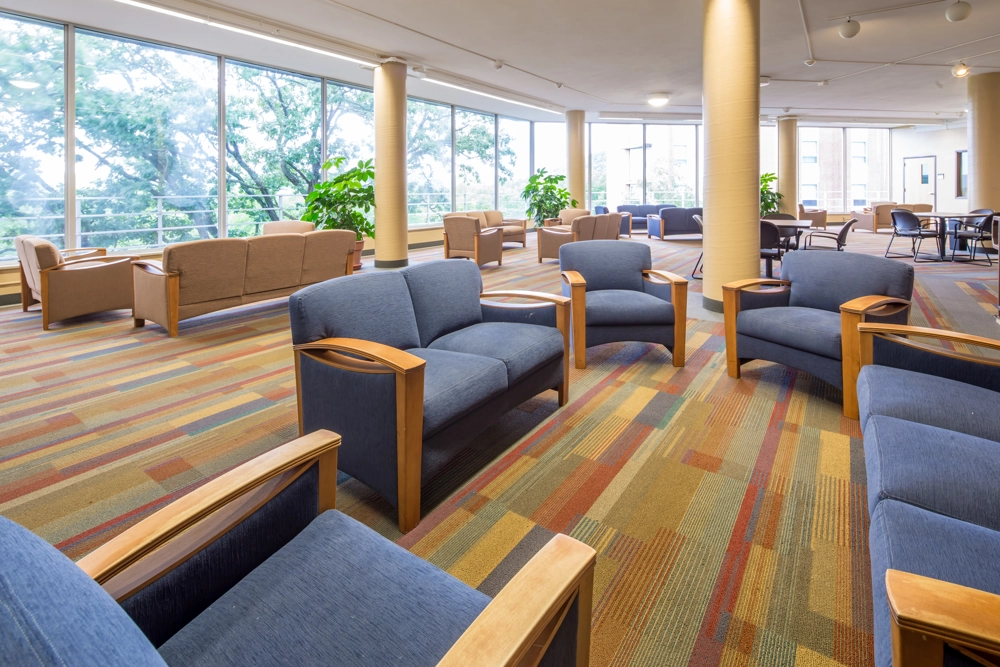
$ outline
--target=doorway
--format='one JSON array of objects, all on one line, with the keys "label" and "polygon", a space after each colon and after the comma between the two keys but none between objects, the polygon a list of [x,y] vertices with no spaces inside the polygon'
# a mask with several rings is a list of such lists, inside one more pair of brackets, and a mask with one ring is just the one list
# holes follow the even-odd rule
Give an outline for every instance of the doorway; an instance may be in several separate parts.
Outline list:
[{"label": "doorway", "polygon": [[928,204],[936,209],[936,188],[937,184],[936,157],[931,156],[904,158],[904,168],[903,173],[904,179],[903,204]]}]

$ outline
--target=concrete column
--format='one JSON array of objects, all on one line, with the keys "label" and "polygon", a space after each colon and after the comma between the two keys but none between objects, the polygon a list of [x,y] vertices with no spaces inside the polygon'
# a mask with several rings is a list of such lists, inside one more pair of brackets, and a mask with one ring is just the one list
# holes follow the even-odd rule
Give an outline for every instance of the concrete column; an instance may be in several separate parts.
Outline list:
[{"label": "concrete column", "polygon": [[1000,144],[1000,116],[996,113],[1000,106],[1000,71],[969,76],[968,81],[969,113],[968,131],[969,169],[969,211],[986,208],[1000,211],[1000,156],[997,149]]},{"label": "concrete column", "polygon": [[407,67],[403,62],[385,62],[374,70],[375,150],[376,181],[375,186],[375,221],[376,233],[375,268],[395,268],[407,266],[408,256],[407,162],[406,158],[407,142],[406,128],[407,118],[407,100],[406,89]]},{"label": "concrete column", "polygon": [[781,212],[796,215],[798,214],[798,176],[797,172],[798,156],[797,117],[780,117],[777,124],[778,142],[778,172],[777,191],[783,195],[781,202]]},{"label": "concrete column", "polygon": [[760,277],[759,204],[759,147],[760,89],[759,41],[760,7],[759,0],[704,0],[703,96],[705,147],[704,221],[705,225],[703,304],[710,310],[722,312],[722,285],[731,281]]},{"label": "concrete column", "polygon": [[567,187],[582,209],[586,206],[586,187],[585,112],[581,110],[571,110],[566,112],[567,146]]}]

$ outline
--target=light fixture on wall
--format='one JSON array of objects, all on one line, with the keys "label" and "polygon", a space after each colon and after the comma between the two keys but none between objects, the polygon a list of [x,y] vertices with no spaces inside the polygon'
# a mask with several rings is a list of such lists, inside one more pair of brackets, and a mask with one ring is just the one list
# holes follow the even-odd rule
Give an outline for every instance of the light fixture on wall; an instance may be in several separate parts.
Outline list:
[{"label": "light fixture on wall", "polygon": [[970,3],[963,0],[958,0],[946,9],[946,17],[949,22],[957,22],[962,21],[969,17],[972,11],[972,7]]},{"label": "light fixture on wall", "polygon": [[854,37],[859,34],[861,28],[859,23],[851,19],[851,17],[847,17],[847,21],[841,24],[839,28],[839,33],[842,38],[849,39]]},{"label": "light fixture on wall", "polygon": [[764,87],[770,84],[771,80],[769,76],[760,76],[759,83],[760,87]]},{"label": "light fixture on wall", "polygon": [[959,62],[952,67],[952,75],[957,78],[963,78],[969,75],[971,69],[963,62]]},{"label": "light fixture on wall", "polygon": [[647,98],[647,102],[651,105],[655,107],[661,107],[667,105],[669,101],[669,95],[666,93],[652,93]]}]

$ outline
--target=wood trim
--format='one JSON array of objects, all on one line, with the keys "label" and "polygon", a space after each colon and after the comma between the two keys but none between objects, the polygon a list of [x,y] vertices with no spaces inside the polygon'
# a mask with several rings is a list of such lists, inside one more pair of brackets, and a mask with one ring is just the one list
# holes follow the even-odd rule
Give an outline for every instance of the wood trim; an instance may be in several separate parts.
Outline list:
[{"label": "wood trim", "polygon": [[674,333],[674,347],[672,353],[673,367],[684,367],[686,360],[686,337],[688,286],[687,280],[682,279],[671,282],[671,301],[674,307],[675,314]]},{"label": "wood trim", "polygon": [[70,260],[54,266],[45,269],[41,269],[42,272],[60,271],[70,266],[87,263],[98,262],[108,265],[134,261],[137,256],[124,256],[117,255],[113,256],[98,256],[81,258]]},{"label": "wood trim", "polygon": [[175,501],[109,541],[76,563],[98,583],[103,584],[233,501],[287,471],[306,465],[340,446],[341,439],[338,434],[324,430],[319,430],[263,454],[239,466]]},{"label": "wood trim", "polygon": [[[529,299],[541,301],[557,305],[570,304],[570,298],[564,296],[526,290],[501,290],[481,293],[480,299],[493,298],[504,298],[504,297]],[[517,304],[493,303],[490,304],[500,307],[516,305]]]},{"label": "wood trim", "polygon": [[[439,663],[437,667],[465,667],[469,665],[533,667],[537,665],[559,627],[559,623],[574,600],[578,600],[581,625],[590,626],[593,573],[597,554],[591,547],[560,533],[551,539],[510,581],[467,629]],[[585,636],[578,635],[578,667],[589,663],[589,629]]]},{"label": "wood trim", "polygon": [[473,245],[474,261],[476,262],[477,266],[481,266],[482,264],[480,260],[480,234],[476,233],[473,237]]},{"label": "wood trim", "polygon": [[[740,379],[741,375],[740,364],[737,347],[736,321],[740,310],[740,293],[743,287],[729,287],[737,284],[731,283],[723,286],[723,304],[727,365],[728,375],[735,379]],[[739,281],[745,283],[751,281]]]},{"label": "wood trim", "polygon": [[419,523],[421,516],[420,494],[421,488],[422,439],[424,397],[424,367],[422,363],[419,368],[412,372],[398,372],[396,376],[397,475],[398,492],[398,523],[400,531],[405,534],[415,528]]},{"label": "wood trim", "polygon": [[39,272],[40,280],[40,292],[42,312],[42,326],[45,331],[49,330],[50,321],[49,302],[49,272],[43,270]]},{"label": "wood trim", "polygon": [[[742,291],[752,287],[764,286],[787,287],[791,287],[791,282],[778,279],[746,279],[727,283],[722,286],[724,291]],[[773,290],[779,292],[783,290]]]},{"label": "wood trim", "polygon": [[168,316],[168,337],[177,337],[179,334],[179,274],[167,274],[166,279],[167,312]]},{"label": "wood trim", "polygon": [[148,260],[133,260],[132,264],[136,269],[141,270],[152,275],[160,276],[164,276],[168,275],[163,269],[161,264],[159,262]]},{"label": "wood trim", "polygon": [[345,276],[353,275],[354,269],[354,248],[350,248],[347,255],[345,271]]},{"label": "wood trim", "polygon": [[926,337],[978,346],[1000,351],[1000,341],[979,336],[946,330],[915,326],[875,323],[864,323],[859,326],[859,332],[864,333],[883,336],[907,336]]},{"label": "wood trim", "polygon": [[27,282],[27,278],[25,273],[23,264],[19,262],[20,288],[22,312],[27,312],[30,306],[34,304],[35,301],[31,292],[30,287]]},{"label": "wood trim", "polygon": [[577,597],[578,601],[577,654],[576,667],[588,667],[590,663],[592,619],[594,576],[595,578],[595,567],[590,567],[581,578]]},{"label": "wood trim", "polygon": [[557,389],[559,406],[563,407],[568,404],[570,387],[570,381],[571,373],[570,369],[571,349],[570,339],[571,333],[571,306],[569,302],[565,302],[556,305],[556,319],[557,327],[562,334],[563,342],[563,382],[558,385]]},{"label": "wood trim", "polygon": [[[1000,368],[1000,359],[996,359],[978,356],[938,347],[893,335],[878,336],[879,337],[910,348],[956,360]],[[873,348],[873,342],[874,334],[860,333],[862,350],[866,344]],[[873,353],[868,364],[862,363],[862,367],[873,363]],[[866,339],[872,342],[866,343]]]},{"label": "wood trim", "polygon": [[910,309],[910,302],[903,299],[878,295],[869,295],[854,299],[841,305],[842,361],[843,405],[843,413],[845,417],[856,420],[860,418],[857,391],[857,381],[862,365],[862,340],[857,326],[864,322],[867,315],[877,313],[887,315]]},{"label": "wood trim", "polygon": [[[407,352],[380,343],[358,339],[344,338],[328,338],[322,340],[293,346],[293,350],[307,352],[341,352],[355,355],[376,361],[398,373],[407,374],[423,371],[426,361]],[[361,370],[356,367],[348,370]],[[316,355],[310,355],[316,358],[321,358]]]},{"label": "wood trim", "polygon": [[64,257],[71,254],[84,253],[78,259],[84,256],[106,256],[107,252],[107,249],[103,247],[83,247],[81,248],[77,248],[62,250],[60,252]]},{"label": "wood trim", "polygon": [[450,259],[450,247],[447,232],[443,232],[443,250],[445,259]]},{"label": "wood trim", "polygon": [[643,270],[643,278],[652,282],[651,277],[657,278],[665,282],[665,283],[676,284],[682,283],[686,285],[688,283],[687,279],[677,274],[661,270],[649,269],[651,270]]},{"label": "wood trim", "polygon": [[870,313],[875,310],[889,306],[896,305],[904,307],[880,314],[892,314],[910,306],[910,301],[898,298],[876,295],[870,295],[856,298],[839,306],[842,313],[847,312],[857,314],[863,314]]},{"label": "wood trim", "polygon": [[301,362],[301,356],[304,352],[293,349],[294,366],[296,390],[296,406],[297,412],[298,434],[300,438],[304,435],[304,427],[302,399]]},{"label": "wood trim", "polygon": [[564,282],[570,286],[571,294],[573,344],[575,367],[579,369],[586,369],[586,281],[578,271],[565,271],[561,274]]}]

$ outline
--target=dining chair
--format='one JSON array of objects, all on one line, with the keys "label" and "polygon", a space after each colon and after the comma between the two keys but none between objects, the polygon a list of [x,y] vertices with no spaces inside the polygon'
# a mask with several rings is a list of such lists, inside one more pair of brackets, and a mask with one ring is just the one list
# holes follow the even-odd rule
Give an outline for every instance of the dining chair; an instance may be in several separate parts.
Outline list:
[{"label": "dining chair", "polygon": [[782,237],[779,228],[775,223],[765,219],[760,220],[760,239],[761,259],[765,260],[766,273],[766,277],[773,278],[773,263],[775,259],[780,262],[784,253],[782,246]]},{"label": "dining chair", "polygon": [[[858,222],[858,218],[853,218],[845,223],[838,233],[822,231],[812,232],[807,235],[803,247],[804,250],[828,250],[843,251],[846,246],[848,235],[854,225]],[[836,246],[824,245],[816,245],[814,241],[824,239],[835,241]]]},{"label": "dining chair", "polygon": [[[970,210],[970,214],[983,214],[982,217],[971,219],[961,220],[949,221],[948,235],[952,237],[952,262],[960,261],[968,263],[976,262],[977,248],[981,247],[991,267],[992,259],[985,246],[985,241],[992,241],[992,223],[995,212],[989,209]],[[956,251],[963,241],[970,245],[968,259],[956,260]]]},{"label": "dining chair", "polygon": [[[888,258],[903,258],[910,257],[916,262],[920,261],[918,258],[922,241],[926,238],[938,239],[939,235],[935,222],[925,226],[921,219],[911,211],[903,209],[893,209],[891,213],[893,233],[884,256]],[[896,238],[906,238],[911,240],[911,253],[891,253],[891,246]],[[933,259],[924,261],[938,261]]]},{"label": "dining chair", "polygon": [[[701,280],[703,277],[703,259],[704,251],[702,250],[697,261],[690,277],[694,280]],[[702,236],[703,241],[702,242],[704,247],[704,223],[701,215],[696,214],[691,216],[698,228],[699,232]]]}]

